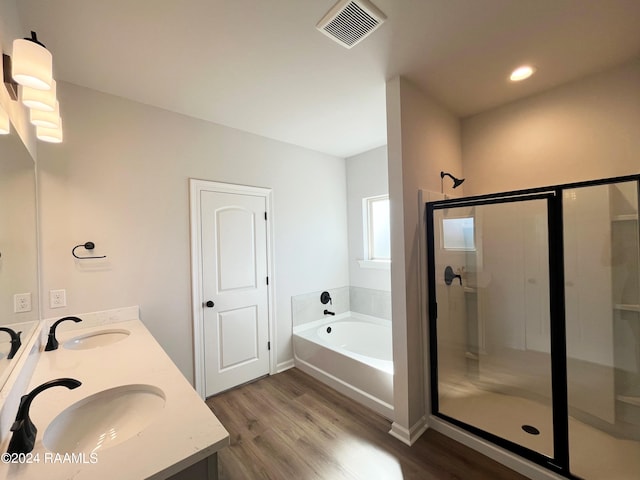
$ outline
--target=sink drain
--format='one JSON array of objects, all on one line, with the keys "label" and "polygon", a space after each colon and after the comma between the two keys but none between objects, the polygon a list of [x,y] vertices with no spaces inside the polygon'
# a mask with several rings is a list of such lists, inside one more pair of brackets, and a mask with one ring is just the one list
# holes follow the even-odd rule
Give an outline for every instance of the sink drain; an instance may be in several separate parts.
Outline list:
[{"label": "sink drain", "polygon": [[530,425],[526,425],[526,424],[521,427],[526,433],[533,435],[539,435],[540,433],[540,431],[535,427]]}]

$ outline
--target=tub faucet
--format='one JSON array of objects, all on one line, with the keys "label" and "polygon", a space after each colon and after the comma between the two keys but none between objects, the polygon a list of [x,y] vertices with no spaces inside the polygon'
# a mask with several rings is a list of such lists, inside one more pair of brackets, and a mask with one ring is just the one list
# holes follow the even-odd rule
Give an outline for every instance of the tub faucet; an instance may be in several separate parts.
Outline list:
[{"label": "tub faucet", "polygon": [[55,322],[50,328],[48,336],[48,341],[44,351],[56,350],[58,348],[59,344],[55,336],[57,326],[62,322],[68,320],[73,321],[76,323],[83,321],[79,317],[70,316],[64,317]]},{"label": "tub faucet", "polygon": [[22,332],[20,331],[16,332],[10,328],[4,327],[0,327],[0,331],[8,332],[11,337],[11,348],[9,354],[7,355],[7,359],[12,359],[17,352],[21,345],[21,341],[20,336]]},{"label": "tub faucet", "polygon": [[70,389],[74,389],[80,386],[81,382],[75,379],[69,378],[59,378],[42,384],[34,389],[29,393],[22,396],[15,421],[11,427],[13,434],[8,447],[7,453],[28,453],[32,451],[34,447],[37,429],[30,419],[29,414],[30,405],[33,400],[38,394],[47,389],[56,386],[64,386]]},{"label": "tub faucet", "polygon": [[328,303],[332,304],[332,300],[330,295],[328,291],[323,291],[321,294],[320,299],[321,303],[325,305]]},{"label": "tub faucet", "polygon": [[329,315],[334,316],[335,314],[335,312],[332,312],[326,309],[324,311],[324,315]]}]

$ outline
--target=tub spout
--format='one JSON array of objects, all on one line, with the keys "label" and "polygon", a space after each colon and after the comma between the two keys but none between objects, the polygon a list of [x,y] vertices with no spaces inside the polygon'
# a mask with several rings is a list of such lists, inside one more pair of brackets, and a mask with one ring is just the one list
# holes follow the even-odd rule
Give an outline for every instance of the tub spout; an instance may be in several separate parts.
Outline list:
[{"label": "tub spout", "polygon": [[324,311],[324,315],[329,315],[334,316],[335,314],[335,312],[332,312],[326,309]]}]

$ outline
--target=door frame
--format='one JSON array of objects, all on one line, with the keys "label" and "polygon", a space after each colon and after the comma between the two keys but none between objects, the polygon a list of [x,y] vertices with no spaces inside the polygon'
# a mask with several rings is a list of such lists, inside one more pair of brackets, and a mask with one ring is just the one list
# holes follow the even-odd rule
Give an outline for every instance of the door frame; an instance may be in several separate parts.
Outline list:
[{"label": "door frame", "polygon": [[265,198],[266,219],[267,273],[269,280],[267,287],[268,304],[267,309],[268,334],[271,347],[269,351],[269,374],[276,373],[277,346],[275,340],[276,336],[275,313],[275,280],[273,256],[273,240],[272,189],[268,188],[225,183],[213,181],[189,178],[190,198],[190,233],[191,255],[191,286],[193,333],[194,371],[194,386],[201,398],[206,399],[205,387],[206,383],[204,354],[205,350],[204,337],[203,284],[201,230],[201,195],[203,191],[257,196]]}]

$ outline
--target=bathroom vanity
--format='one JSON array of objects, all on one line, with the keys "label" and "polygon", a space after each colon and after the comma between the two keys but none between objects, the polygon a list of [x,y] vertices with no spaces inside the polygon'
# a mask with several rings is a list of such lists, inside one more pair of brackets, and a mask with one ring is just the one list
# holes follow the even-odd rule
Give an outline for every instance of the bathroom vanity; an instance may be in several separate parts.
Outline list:
[{"label": "bathroom vanity", "polygon": [[[45,320],[28,345],[29,351],[22,360],[22,370],[33,370],[29,379],[21,378],[17,370],[9,381],[24,394],[51,380],[65,378],[77,379],[82,385],[73,389],[57,386],[44,390],[33,399],[30,410],[30,417],[37,430],[34,448],[28,455],[6,455],[11,433],[4,435],[0,447],[3,455],[0,470],[0,480],[53,479],[217,479],[217,452],[229,444],[228,433],[139,319],[138,306],[120,309],[79,315],[81,323],[66,322],[60,325],[56,334],[60,346],[54,351],[44,351],[51,320]],[[7,429],[7,412],[3,412],[3,434]]]},{"label": "bathroom vanity", "polygon": [[[78,315],[83,322],[63,322],[57,330],[58,349],[45,351],[49,326],[59,318],[41,320],[39,276],[35,162],[18,133],[12,117],[11,134],[0,136],[0,296],[0,463],[0,480],[115,479],[217,479],[217,451],[229,444],[228,433],[142,323],[137,306]],[[41,391],[31,402],[29,416],[38,431],[34,434],[22,423],[22,431],[33,445],[27,453],[6,454],[13,434],[10,430],[18,413],[21,396],[48,382],[60,379],[59,384]],[[17,124],[25,127],[27,120],[18,115]]]}]

